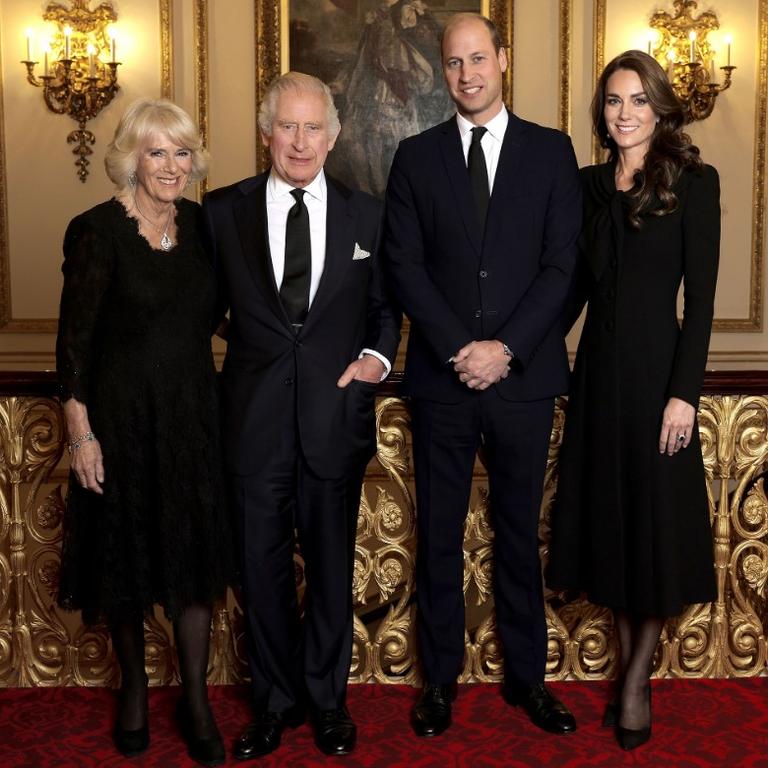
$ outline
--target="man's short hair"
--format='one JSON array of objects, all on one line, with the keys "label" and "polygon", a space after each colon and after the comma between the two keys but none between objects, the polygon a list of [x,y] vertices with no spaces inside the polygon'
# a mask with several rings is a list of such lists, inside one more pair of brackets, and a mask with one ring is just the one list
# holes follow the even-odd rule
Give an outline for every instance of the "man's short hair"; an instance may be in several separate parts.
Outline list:
[{"label": "man's short hair", "polygon": [[291,92],[296,94],[305,93],[311,93],[319,95],[326,101],[326,118],[327,128],[331,138],[335,139],[341,128],[337,110],[330,90],[326,84],[316,77],[303,73],[290,71],[279,76],[271,82],[267,89],[259,109],[258,118],[259,127],[265,135],[271,136],[278,98],[281,94]]},{"label": "man's short hair", "polygon": [[446,23],[441,33],[440,39],[441,53],[444,38],[448,30],[453,26],[463,21],[472,19],[481,21],[488,30],[496,53],[498,54],[502,46],[501,37],[495,24],[488,18],[479,13],[465,12],[457,13],[451,16]]}]

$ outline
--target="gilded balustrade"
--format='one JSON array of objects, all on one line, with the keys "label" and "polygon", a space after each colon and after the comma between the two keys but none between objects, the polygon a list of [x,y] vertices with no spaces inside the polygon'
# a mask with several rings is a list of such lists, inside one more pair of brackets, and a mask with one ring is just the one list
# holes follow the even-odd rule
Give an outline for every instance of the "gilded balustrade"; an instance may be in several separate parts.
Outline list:
[{"label": "gilded balustrade", "polygon": [[[55,605],[63,506],[67,480],[62,415],[49,383],[33,376],[27,382],[0,380],[0,686],[115,685],[117,673],[105,627],[83,627],[78,614],[65,613]],[[753,375],[750,381],[716,391],[718,384],[710,375],[709,391],[700,404],[699,421],[710,502],[718,592],[715,603],[690,606],[666,626],[656,659],[656,676],[715,677],[755,676],[766,672],[768,553],[768,501],[764,480],[768,472],[768,394],[768,375]],[[400,399],[385,394],[377,404],[378,451],[367,472],[358,521],[353,591],[356,610],[352,682],[418,683],[420,674],[413,642],[415,523],[408,412]],[[503,662],[494,624],[491,576],[493,534],[488,522],[486,479],[479,463],[465,531],[464,582],[467,606],[466,651],[462,682],[500,680]],[[598,679],[612,676],[615,659],[610,613],[583,600],[547,593],[549,639],[548,674],[551,679]],[[214,683],[240,682],[244,675],[242,613],[234,593],[214,613],[209,678]],[[153,684],[166,684],[177,679],[177,664],[169,625],[160,611],[146,622],[148,671]],[[564,420],[564,404],[559,402],[553,427],[540,529],[542,560],[547,556],[548,518],[556,488],[557,458]],[[302,560],[296,553],[297,582],[303,582]]]}]

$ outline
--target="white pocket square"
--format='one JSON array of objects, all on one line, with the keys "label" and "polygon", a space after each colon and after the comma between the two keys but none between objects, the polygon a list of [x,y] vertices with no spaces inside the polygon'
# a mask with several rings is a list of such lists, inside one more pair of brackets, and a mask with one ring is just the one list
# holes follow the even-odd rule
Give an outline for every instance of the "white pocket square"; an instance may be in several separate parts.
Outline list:
[{"label": "white pocket square", "polygon": [[353,255],[353,260],[358,260],[365,259],[370,257],[370,252],[362,249],[358,243],[355,243],[355,247]]}]

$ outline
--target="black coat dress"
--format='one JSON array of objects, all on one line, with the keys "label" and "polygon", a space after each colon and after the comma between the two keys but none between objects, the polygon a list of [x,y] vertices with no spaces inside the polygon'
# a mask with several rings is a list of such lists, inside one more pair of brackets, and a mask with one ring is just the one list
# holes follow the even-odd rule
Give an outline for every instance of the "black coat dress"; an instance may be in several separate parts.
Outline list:
[{"label": "black coat dress", "polygon": [[64,277],[57,344],[57,365],[62,401],[73,397],[87,405],[90,424],[102,448],[105,472],[102,496],[82,488],[71,474],[65,519],[59,603],[67,609],[81,608],[86,622],[110,617],[123,610],[144,611],[159,602],[172,619],[193,603],[208,603],[223,594],[232,572],[232,540],[224,503],[215,372],[210,342],[216,294],[213,267],[201,245],[200,206],[184,199],[177,201],[178,242],[170,252],[153,250],[118,201],[112,199],[71,220],[64,239]]},{"label": "black coat dress", "polygon": [[[720,240],[719,179],[713,167],[684,171],[674,189],[679,201],[676,212],[663,216],[643,215],[641,229],[631,228],[626,213],[628,196],[615,188],[613,162],[582,169],[585,197],[584,252],[575,311],[588,299],[588,311],[575,362],[559,466],[558,496],[551,517],[552,531],[547,581],[550,588],[584,590],[592,602],[648,615],[667,616],[679,614],[685,604],[710,601],[715,595],[712,539],[699,434],[695,428],[689,446],[671,457],[658,451],[663,410],[671,396],[698,406],[711,329]],[[676,314],[676,299],[682,278],[684,282],[684,319],[680,326]]]}]

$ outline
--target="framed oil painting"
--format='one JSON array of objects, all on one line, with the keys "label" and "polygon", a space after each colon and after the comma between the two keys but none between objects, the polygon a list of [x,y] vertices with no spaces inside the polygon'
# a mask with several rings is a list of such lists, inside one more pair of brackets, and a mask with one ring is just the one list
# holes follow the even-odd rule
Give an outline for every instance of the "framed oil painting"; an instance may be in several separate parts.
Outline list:
[{"label": "framed oil painting", "polygon": [[[451,13],[470,11],[482,13],[495,21],[512,63],[513,0],[256,0],[257,74],[257,99],[259,103],[266,86],[278,73],[293,70],[317,76],[331,87],[343,128],[326,164],[328,171],[343,182],[382,198],[391,161],[400,140],[447,119],[455,110],[444,88],[439,47],[440,32]],[[505,101],[511,106],[512,66],[505,75]],[[257,154],[261,168],[269,161],[260,141]]]}]

